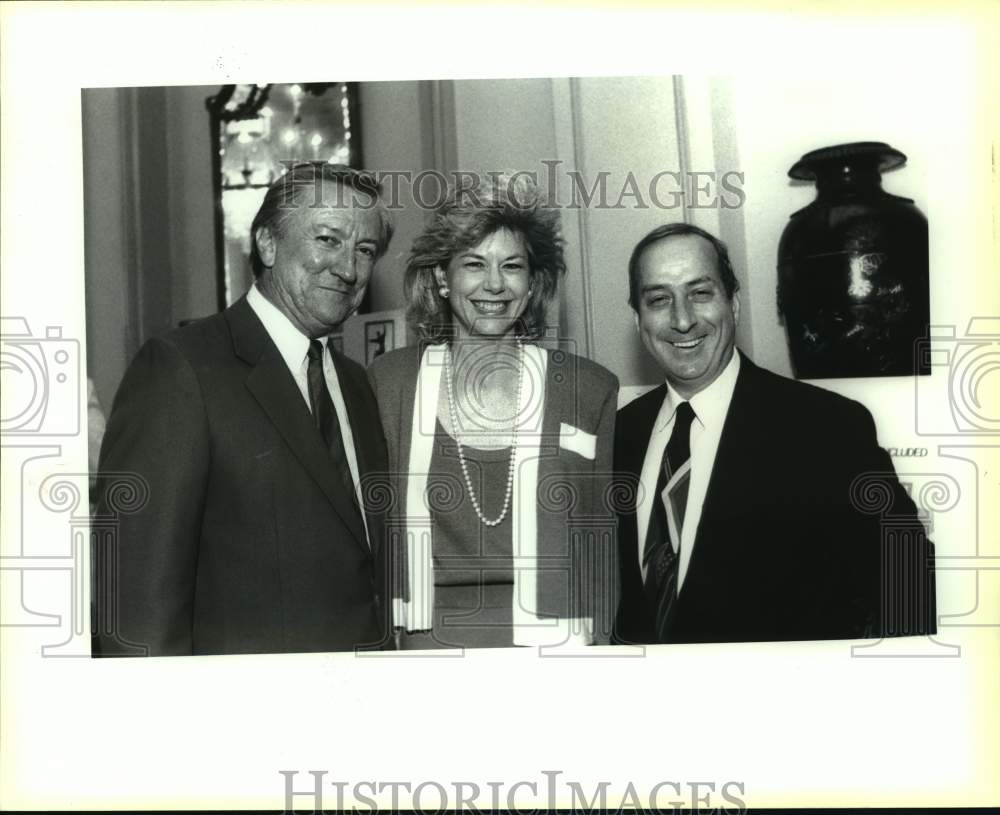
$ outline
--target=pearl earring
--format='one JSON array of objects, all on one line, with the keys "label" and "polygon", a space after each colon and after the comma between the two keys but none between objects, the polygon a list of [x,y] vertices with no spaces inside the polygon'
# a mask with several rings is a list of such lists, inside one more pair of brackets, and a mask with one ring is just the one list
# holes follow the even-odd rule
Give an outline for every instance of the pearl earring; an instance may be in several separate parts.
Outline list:
[{"label": "pearl earring", "polygon": [[441,285],[438,289],[439,295],[444,299],[448,298],[450,294],[450,290],[447,285]]}]

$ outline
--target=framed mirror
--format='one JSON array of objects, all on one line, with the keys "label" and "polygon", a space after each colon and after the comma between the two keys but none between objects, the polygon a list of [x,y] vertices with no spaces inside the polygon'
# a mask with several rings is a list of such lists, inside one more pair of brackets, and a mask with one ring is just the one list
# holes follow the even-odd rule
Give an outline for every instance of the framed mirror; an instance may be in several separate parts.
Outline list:
[{"label": "framed mirror", "polygon": [[357,167],[362,166],[358,128],[357,83],[330,82],[325,83],[247,84],[227,85],[205,101],[210,117],[213,152],[213,179],[215,196],[216,260],[219,310],[228,307],[248,290],[253,281],[250,263],[250,226],[269,185],[283,174],[289,161],[320,160]]}]

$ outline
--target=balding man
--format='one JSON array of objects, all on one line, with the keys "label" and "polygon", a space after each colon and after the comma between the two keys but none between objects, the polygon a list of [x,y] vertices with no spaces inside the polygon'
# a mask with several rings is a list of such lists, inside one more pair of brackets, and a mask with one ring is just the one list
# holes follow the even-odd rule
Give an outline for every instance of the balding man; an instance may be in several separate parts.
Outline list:
[{"label": "balding man", "polygon": [[634,502],[619,516],[622,596],[615,632],[618,642],[647,643],[825,639],[933,633],[935,629],[933,551],[910,498],[898,482],[888,455],[878,446],[873,418],[863,405],[822,389],[781,377],[758,367],[734,347],[740,310],[737,282],[724,244],[705,231],[687,224],[671,224],[655,229],[636,245],[629,263],[630,302],[642,341],[663,372],[665,383],[624,407],[617,416],[616,471],[637,488]]}]

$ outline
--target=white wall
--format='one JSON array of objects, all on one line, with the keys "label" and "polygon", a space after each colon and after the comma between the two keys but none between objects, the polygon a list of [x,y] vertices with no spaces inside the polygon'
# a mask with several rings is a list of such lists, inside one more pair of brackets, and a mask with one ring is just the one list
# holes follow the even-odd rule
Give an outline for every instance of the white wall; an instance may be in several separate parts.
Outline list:
[{"label": "white wall", "polygon": [[203,100],[219,89],[211,85],[141,89],[86,89],[82,95],[88,373],[94,379],[102,406],[108,411],[126,366],[144,340],[185,320],[216,312],[214,213],[208,114]]},{"label": "white wall", "polygon": [[[426,135],[421,125],[422,115],[421,83],[413,81],[395,82],[364,82],[359,89],[363,162],[368,170],[383,173],[394,171],[417,173],[426,168],[424,163]],[[413,240],[423,229],[426,215],[411,204],[408,187],[400,186],[400,202],[407,206],[392,211],[395,230],[387,255],[380,259],[370,283],[372,311],[380,311],[403,307],[403,276],[406,262]]]},{"label": "white wall", "polygon": [[116,89],[95,89],[82,93],[82,131],[83,141],[86,321],[87,370],[96,387],[99,399],[107,413],[125,367],[138,346],[130,311],[130,280],[132,251],[129,239],[128,216],[131,180],[124,165],[127,157],[127,135],[125,131],[126,99]]},{"label": "white wall", "polygon": [[172,296],[175,321],[206,316],[215,312],[217,298],[214,219],[214,195],[211,176],[211,144],[208,112],[204,101],[219,90],[218,86],[177,86],[166,89],[166,117],[169,170],[167,192],[171,223],[170,257],[173,283]]},{"label": "white wall", "polygon": [[958,89],[947,87],[930,88],[924,80],[890,87],[849,75],[820,78],[790,71],[783,75],[747,76],[715,79],[710,84],[716,100],[714,111],[731,153],[722,162],[736,160],[745,177],[746,200],[742,210],[746,290],[754,306],[745,312],[752,323],[753,355],[758,364],[790,377],[791,368],[784,328],[779,319],[776,301],[777,244],[791,214],[815,199],[814,185],[789,179],[786,172],[804,153],[822,147],[854,141],[883,141],[904,152],[909,160],[906,166],[883,175],[883,187],[890,193],[912,198],[930,220],[932,231],[938,222],[927,194],[928,170],[938,157],[938,137],[929,120],[941,114],[928,106],[928,99],[955,93]]},{"label": "white wall", "polygon": [[[673,82],[671,78],[590,78],[552,81],[558,102],[556,125],[559,134],[560,158],[583,179],[588,188],[599,182],[600,173],[608,173],[606,204],[562,211],[567,233],[570,273],[564,297],[565,332],[583,353],[618,374],[623,386],[649,384],[662,378],[639,341],[631,309],[628,305],[627,263],[633,247],[647,232],[666,221],[683,220],[682,208],[661,209],[653,205],[648,188],[658,173],[682,169]],[[564,202],[571,199],[565,183],[559,196]],[[675,203],[671,195],[662,193],[661,202],[668,205]],[[636,180],[636,187],[629,186],[629,173]]]},{"label": "white wall", "polygon": [[508,170],[544,173],[545,168],[541,161],[555,156],[555,137],[553,129],[553,104],[550,83],[548,79],[513,79],[504,81],[486,80],[454,80],[454,107],[456,126],[457,169],[483,173]]}]

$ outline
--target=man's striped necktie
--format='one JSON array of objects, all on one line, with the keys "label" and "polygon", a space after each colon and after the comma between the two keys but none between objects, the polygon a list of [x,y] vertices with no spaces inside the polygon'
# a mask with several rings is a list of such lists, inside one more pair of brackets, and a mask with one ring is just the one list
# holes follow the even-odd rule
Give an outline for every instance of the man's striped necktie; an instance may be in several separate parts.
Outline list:
[{"label": "man's striped necktie", "polygon": [[645,571],[644,587],[658,640],[662,642],[667,641],[678,595],[679,551],[690,478],[690,457],[689,438],[694,412],[687,401],[679,403],[675,413],[674,424],[661,464],[643,552],[643,567]]}]

